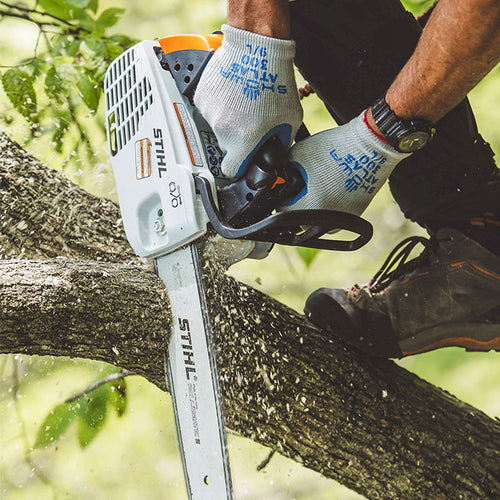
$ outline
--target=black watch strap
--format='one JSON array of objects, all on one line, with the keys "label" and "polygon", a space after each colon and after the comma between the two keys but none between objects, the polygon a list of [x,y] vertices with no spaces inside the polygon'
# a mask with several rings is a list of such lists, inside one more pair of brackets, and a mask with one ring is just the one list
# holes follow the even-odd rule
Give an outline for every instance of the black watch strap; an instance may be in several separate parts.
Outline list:
[{"label": "black watch strap", "polygon": [[423,120],[408,120],[399,118],[391,109],[385,100],[385,95],[374,103],[371,108],[373,119],[387,141],[398,151],[404,153],[411,153],[419,150],[426,146],[434,134],[434,130],[430,124]]}]

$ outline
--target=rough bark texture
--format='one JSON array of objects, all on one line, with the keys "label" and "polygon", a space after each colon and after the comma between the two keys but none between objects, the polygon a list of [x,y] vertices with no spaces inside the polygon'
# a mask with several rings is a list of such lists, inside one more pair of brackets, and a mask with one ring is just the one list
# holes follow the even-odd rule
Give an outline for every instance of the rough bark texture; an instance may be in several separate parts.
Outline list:
[{"label": "rough bark texture", "polygon": [[[226,276],[215,264],[206,261],[204,269],[228,427],[282,453],[370,498],[500,498],[500,427],[498,422],[390,362],[367,357],[346,348],[282,304]],[[94,262],[59,259],[36,261],[8,260],[0,264],[0,352],[19,352],[35,354],[66,355],[105,360],[144,375],[149,380],[164,389],[162,353],[166,323],[169,319],[167,298],[161,291],[161,282],[133,257],[118,223],[119,209],[108,201],[96,199],[38,163],[0,134],[0,194],[1,198],[0,251],[4,256],[29,258],[63,256],[102,261]],[[110,263],[125,260],[133,264]]]},{"label": "rough bark texture", "polygon": [[0,261],[0,330],[1,352],[21,352],[25,354],[55,355],[86,358],[107,361],[119,366],[125,366],[142,376],[154,371],[163,365],[163,357],[167,344],[164,332],[171,318],[161,281],[152,273],[141,270],[138,266],[63,259],[33,260],[11,260]]}]

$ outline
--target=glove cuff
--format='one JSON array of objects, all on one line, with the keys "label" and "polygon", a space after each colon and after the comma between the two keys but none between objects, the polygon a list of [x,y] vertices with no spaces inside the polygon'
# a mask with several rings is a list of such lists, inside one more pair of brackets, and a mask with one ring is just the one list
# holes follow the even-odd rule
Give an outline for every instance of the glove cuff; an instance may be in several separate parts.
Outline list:
[{"label": "glove cuff", "polygon": [[223,44],[226,44],[227,48],[232,51],[244,51],[242,55],[248,55],[250,65],[252,58],[255,63],[258,63],[263,59],[269,61],[281,60],[292,63],[295,55],[295,42],[292,40],[287,40],[269,37],[237,28],[224,24],[221,31],[224,35]]},{"label": "glove cuff", "polygon": [[318,133],[299,142],[292,148],[290,159],[304,169],[307,175],[307,190],[302,197],[292,201],[292,209],[325,209],[345,211],[357,215],[361,215],[372,199],[385,182],[397,164],[410,154],[400,153],[372,132],[364,121],[364,112],[345,125]]}]

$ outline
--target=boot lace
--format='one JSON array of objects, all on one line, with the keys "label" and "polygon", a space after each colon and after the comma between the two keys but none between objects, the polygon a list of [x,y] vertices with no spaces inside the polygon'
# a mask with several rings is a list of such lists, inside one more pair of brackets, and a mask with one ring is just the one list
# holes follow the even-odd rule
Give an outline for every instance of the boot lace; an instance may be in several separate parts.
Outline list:
[{"label": "boot lace", "polygon": [[[429,262],[429,256],[434,246],[432,240],[419,236],[413,236],[403,240],[393,249],[380,269],[371,280],[368,286],[371,292],[376,293],[380,292],[386,288],[393,280],[398,278],[415,270],[418,266]],[[421,244],[424,248],[423,252],[417,257],[408,261],[409,256],[418,244]]]}]

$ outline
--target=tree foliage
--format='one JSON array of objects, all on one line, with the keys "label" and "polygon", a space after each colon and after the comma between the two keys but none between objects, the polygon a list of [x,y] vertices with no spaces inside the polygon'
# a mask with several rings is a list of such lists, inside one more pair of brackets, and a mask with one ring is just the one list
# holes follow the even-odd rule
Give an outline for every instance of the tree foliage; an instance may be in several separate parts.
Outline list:
[{"label": "tree foliage", "polygon": [[[82,122],[82,116],[95,113],[100,103],[105,72],[111,61],[134,42],[129,36],[118,34],[108,35],[109,29],[114,26],[124,12],[122,8],[113,7],[103,10],[99,8],[99,0],[40,0],[29,6],[23,3],[12,4],[0,1],[0,18],[16,18],[23,22],[34,24],[38,30],[38,37],[31,56],[10,67],[3,67],[1,82],[6,95],[15,109],[30,124],[32,137],[50,134],[55,152],[61,153],[66,143],[69,150],[78,150],[81,144],[89,157],[95,154],[89,132]],[[99,123],[100,129],[104,131],[103,124]]]}]

